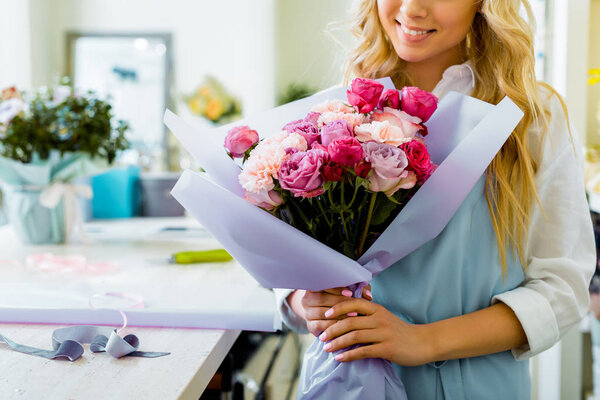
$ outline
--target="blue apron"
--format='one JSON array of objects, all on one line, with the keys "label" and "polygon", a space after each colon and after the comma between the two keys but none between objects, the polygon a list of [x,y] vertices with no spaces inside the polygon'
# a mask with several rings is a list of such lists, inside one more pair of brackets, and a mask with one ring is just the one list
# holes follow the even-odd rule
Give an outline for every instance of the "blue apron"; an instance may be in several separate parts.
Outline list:
[{"label": "blue apron", "polygon": [[[408,323],[425,324],[476,311],[490,306],[493,296],[517,287],[525,278],[519,261],[513,259],[511,252],[507,250],[508,272],[503,281],[501,268],[498,259],[497,242],[484,192],[485,186],[485,175],[474,187],[441,234],[387,269],[374,278],[372,284],[374,300]],[[415,367],[394,366],[403,382],[410,400],[460,400],[509,399],[513,400],[530,399],[531,387],[528,361],[516,361],[509,351],[484,356],[438,362]]]}]

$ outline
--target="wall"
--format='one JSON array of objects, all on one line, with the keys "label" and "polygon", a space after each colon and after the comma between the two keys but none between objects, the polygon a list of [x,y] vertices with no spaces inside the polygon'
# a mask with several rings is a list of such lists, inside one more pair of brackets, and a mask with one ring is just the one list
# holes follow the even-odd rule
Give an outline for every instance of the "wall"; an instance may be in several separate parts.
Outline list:
[{"label": "wall", "polygon": [[30,2],[27,0],[22,0],[18,1],[10,0],[0,0],[0,90],[9,86],[15,85],[20,89],[31,89],[30,65],[29,28],[29,16]]},{"label": "wall", "polygon": [[274,73],[273,28],[274,0],[264,0],[253,2],[242,0],[200,1],[174,0],[167,1],[153,0],[57,0],[50,2],[43,0],[30,0],[37,4],[32,9],[32,42],[34,71],[32,79],[35,85],[51,83],[66,70],[65,37],[67,31],[94,32],[171,32],[173,43],[174,88],[173,95],[177,99],[197,86],[205,74],[213,74],[241,98],[248,112],[254,112],[273,106],[275,90],[272,77]]},{"label": "wall", "polygon": [[353,41],[349,28],[350,12],[354,2],[346,0],[278,0],[276,15],[276,84],[277,92],[281,93],[289,84],[306,84],[317,89],[324,89],[342,82],[343,75],[341,69],[346,54]]}]

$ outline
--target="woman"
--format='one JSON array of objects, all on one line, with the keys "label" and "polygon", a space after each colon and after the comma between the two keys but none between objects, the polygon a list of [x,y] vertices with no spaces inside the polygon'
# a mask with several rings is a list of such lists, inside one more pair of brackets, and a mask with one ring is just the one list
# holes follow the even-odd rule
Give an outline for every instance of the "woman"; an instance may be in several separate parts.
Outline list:
[{"label": "woman", "polygon": [[442,97],[452,89],[494,104],[507,95],[526,113],[522,120],[442,233],[374,278],[366,299],[349,299],[343,287],[320,292],[280,292],[283,315],[289,325],[309,331],[328,342],[327,351],[336,352],[358,343],[365,345],[336,355],[341,363],[375,356],[393,361],[411,399],[528,399],[531,393],[528,358],[548,348],[585,315],[590,301],[587,290],[595,265],[593,232],[583,186],[581,151],[575,134],[571,137],[565,105],[551,87],[535,81],[532,30],[519,13],[522,5],[531,17],[528,0],[364,0],[359,3],[355,33],[359,42],[351,57],[349,73],[368,78],[391,76],[397,86],[417,86]]}]

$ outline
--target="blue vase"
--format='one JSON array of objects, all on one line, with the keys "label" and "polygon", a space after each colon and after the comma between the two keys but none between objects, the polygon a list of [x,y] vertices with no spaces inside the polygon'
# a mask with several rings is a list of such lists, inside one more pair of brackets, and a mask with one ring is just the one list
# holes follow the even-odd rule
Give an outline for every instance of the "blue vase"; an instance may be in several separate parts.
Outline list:
[{"label": "blue vase", "polygon": [[62,199],[57,206],[51,209],[45,207],[38,201],[43,188],[33,188],[14,186],[4,186],[4,208],[8,221],[12,226],[20,240],[25,244],[49,244],[64,243],[66,236],[64,208]]}]

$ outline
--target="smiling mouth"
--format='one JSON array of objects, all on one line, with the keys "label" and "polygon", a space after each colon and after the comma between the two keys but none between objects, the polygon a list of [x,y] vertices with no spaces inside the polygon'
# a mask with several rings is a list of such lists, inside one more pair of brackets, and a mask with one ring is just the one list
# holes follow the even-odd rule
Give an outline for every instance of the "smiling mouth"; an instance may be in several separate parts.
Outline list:
[{"label": "smiling mouth", "polygon": [[435,29],[428,30],[418,29],[410,29],[403,24],[397,21],[396,21],[399,25],[399,26],[403,33],[407,34],[408,35],[416,37],[425,35],[431,33],[435,31]]}]

